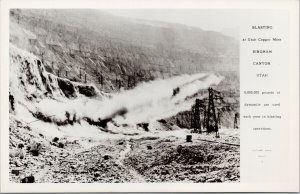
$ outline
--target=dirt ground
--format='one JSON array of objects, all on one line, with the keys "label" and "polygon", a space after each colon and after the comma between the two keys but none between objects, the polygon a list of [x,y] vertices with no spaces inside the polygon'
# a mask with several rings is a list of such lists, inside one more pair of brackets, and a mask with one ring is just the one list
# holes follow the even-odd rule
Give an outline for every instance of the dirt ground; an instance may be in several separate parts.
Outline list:
[{"label": "dirt ground", "polygon": [[[18,121],[11,119],[10,130],[10,155],[9,159],[10,169],[10,182],[23,182],[25,177],[34,176],[34,182],[43,183],[89,183],[93,182],[106,183],[135,182],[236,182],[240,181],[239,129],[228,129],[220,130],[220,138],[215,138],[214,134],[190,134],[190,130],[176,128],[176,130],[170,131],[153,131],[147,132],[137,135],[123,135],[116,137],[97,140],[90,138],[77,138],[61,137],[55,142],[53,137],[46,136],[33,130],[27,125]],[[192,135],[192,142],[186,142],[186,137],[187,133]],[[38,150],[38,155],[35,154],[34,150]]]}]

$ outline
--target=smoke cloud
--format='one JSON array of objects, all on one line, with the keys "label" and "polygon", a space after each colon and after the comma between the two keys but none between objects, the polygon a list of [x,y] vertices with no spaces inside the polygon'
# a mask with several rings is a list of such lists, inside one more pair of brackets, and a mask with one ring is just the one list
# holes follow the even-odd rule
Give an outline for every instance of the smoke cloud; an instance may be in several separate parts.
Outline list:
[{"label": "smoke cloud", "polygon": [[[142,83],[133,89],[121,91],[118,93],[114,94],[109,98],[95,99],[91,99],[83,97],[75,100],[69,100],[61,101],[46,99],[42,101],[38,104],[38,111],[48,115],[53,115],[56,120],[65,120],[65,111],[72,115],[76,114],[77,119],[87,117],[96,121],[101,120],[110,120],[119,125],[125,124],[128,125],[134,125],[145,122],[148,123],[175,115],[182,111],[189,110],[194,102],[195,99],[191,98],[186,101],[186,97],[194,95],[200,90],[205,89],[212,85],[217,85],[222,79],[222,77],[212,74],[205,74],[201,73],[199,74],[178,76],[167,79],[160,79],[145,83]],[[179,88],[178,93],[174,96],[173,89]]]}]

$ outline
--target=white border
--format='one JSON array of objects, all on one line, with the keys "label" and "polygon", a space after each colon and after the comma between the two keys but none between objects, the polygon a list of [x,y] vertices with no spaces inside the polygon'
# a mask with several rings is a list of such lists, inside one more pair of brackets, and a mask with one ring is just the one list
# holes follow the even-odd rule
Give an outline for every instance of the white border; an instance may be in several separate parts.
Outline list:
[{"label": "white border", "polygon": [[[299,43],[299,14],[298,16],[299,2],[296,0],[219,0],[166,0],[162,1],[156,0],[1,0],[1,49],[1,53],[0,57],[1,63],[1,88],[0,86],[1,117],[1,192],[97,192],[143,192],[207,192],[239,192],[243,191],[252,192],[256,191],[265,192],[284,192],[292,192],[299,191],[299,100]],[[290,45],[291,49],[290,56],[290,81],[289,85],[290,91],[293,91],[293,95],[290,95],[290,102],[291,122],[289,127],[290,143],[290,164],[288,164],[291,182],[287,184],[277,183],[265,183],[261,184],[253,183],[224,183],[220,184],[208,183],[195,184],[191,183],[149,183],[119,184],[107,183],[103,184],[95,183],[70,183],[58,184],[60,183],[46,184],[39,183],[33,184],[27,184],[9,183],[8,176],[8,137],[9,133],[8,129],[9,121],[8,107],[9,59],[9,36],[8,17],[10,8],[89,8],[98,9],[110,8],[135,9],[141,8],[196,9],[273,9],[271,10],[281,9],[288,10],[290,14]]]}]

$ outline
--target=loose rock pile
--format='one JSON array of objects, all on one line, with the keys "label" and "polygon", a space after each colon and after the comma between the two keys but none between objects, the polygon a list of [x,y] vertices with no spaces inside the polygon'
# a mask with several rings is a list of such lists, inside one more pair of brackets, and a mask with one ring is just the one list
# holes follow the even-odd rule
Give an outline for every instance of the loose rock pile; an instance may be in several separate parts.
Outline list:
[{"label": "loose rock pile", "polygon": [[146,142],[142,141],[137,141],[133,147],[133,151],[129,155],[127,159],[125,160],[126,164],[134,168],[150,182],[178,182],[176,181],[185,182],[234,182],[239,181],[239,147],[220,144],[213,144],[204,142],[199,145],[190,144],[177,145],[177,142],[170,143],[160,142],[161,141],[151,142],[155,145],[153,150],[143,149]]},{"label": "loose rock pile", "polygon": [[[126,140],[121,138],[102,140],[96,143],[89,139],[82,138],[77,140],[71,140],[63,137],[47,137],[39,133],[35,133],[32,129],[22,122],[15,121],[10,124],[10,153],[9,157],[10,171],[10,181],[20,183],[90,183],[94,182],[105,183],[136,182],[203,182],[207,183],[214,182],[236,182],[240,180],[239,167],[239,147],[223,144],[204,142],[197,142],[197,138],[193,136],[193,142],[186,142],[183,136],[183,139],[173,136],[163,138],[148,136]],[[82,147],[81,141],[85,141],[85,143],[95,143],[91,148],[86,148]],[[222,141],[230,139],[226,136]],[[207,135],[207,139],[213,138]]]}]

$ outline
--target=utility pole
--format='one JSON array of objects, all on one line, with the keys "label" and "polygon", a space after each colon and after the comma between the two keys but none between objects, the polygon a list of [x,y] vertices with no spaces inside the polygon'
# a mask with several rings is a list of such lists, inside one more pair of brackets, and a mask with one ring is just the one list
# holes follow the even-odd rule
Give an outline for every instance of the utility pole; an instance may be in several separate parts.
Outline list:
[{"label": "utility pole", "polygon": [[81,68],[80,66],[80,73],[79,71],[80,75],[79,73],[80,81],[82,77]]},{"label": "utility pole", "polygon": [[118,80],[119,89],[119,91],[122,85],[121,80]]},{"label": "utility pole", "polygon": [[194,106],[192,106],[192,110],[190,114],[191,121],[190,125],[191,123],[191,129],[193,129],[194,125],[194,117],[193,119],[194,111]]},{"label": "utility pole", "polygon": [[133,79],[133,87],[137,86],[136,85],[136,76],[134,74]]},{"label": "utility pole", "polygon": [[220,114],[220,110],[218,110],[217,117],[218,129],[220,129],[221,125]]},{"label": "utility pole", "polygon": [[200,99],[196,99],[195,104],[193,108],[193,125],[194,131],[195,133],[199,133],[203,132],[201,130],[200,115]]},{"label": "utility pole", "polygon": [[130,88],[130,76],[128,74],[127,79],[127,88]]},{"label": "utility pole", "polygon": [[203,108],[204,108],[203,111],[203,119],[202,126],[203,124],[203,129],[206,128],[207,112],[206,109],[205,105]]},{"label": "utility pole", "polygon": [[238,127],[237,121],[238,119],[238,113],[235,113],[234,122],[234,129],[237,129]]},{"label": "utility pole", "polygon": [[98,77],[98,81],[102,86],[103,84],[103,77],[101,73]]}]

